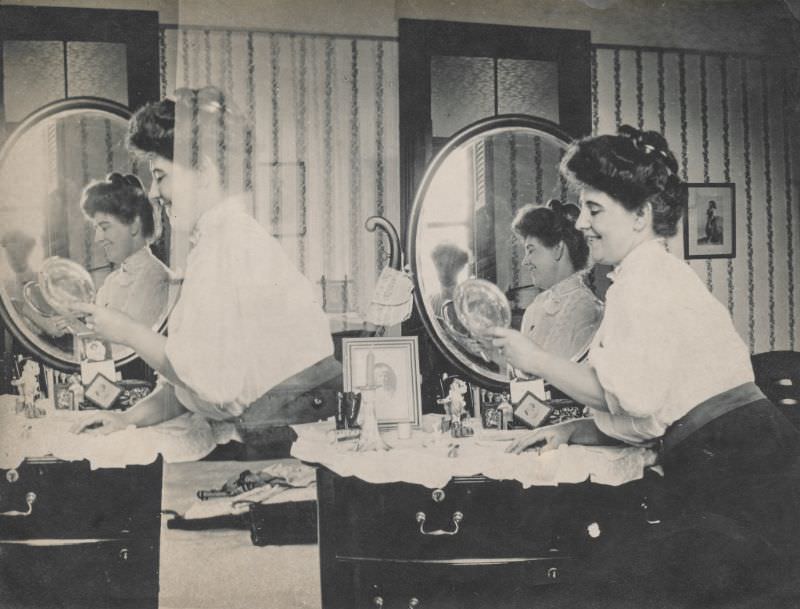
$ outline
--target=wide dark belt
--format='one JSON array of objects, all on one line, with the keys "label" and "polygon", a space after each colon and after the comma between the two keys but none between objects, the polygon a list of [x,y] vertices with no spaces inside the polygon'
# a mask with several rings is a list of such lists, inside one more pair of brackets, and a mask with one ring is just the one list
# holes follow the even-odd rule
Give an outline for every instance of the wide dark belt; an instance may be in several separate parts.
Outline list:
[{"label": "wide dark belt", "polygon": [[336,393],[342,389],[342,366],[333,356],[329,356],[278,384],[248,407],[243,414],[236,419],[236,426],[241,431],[251,429],[282,426],[316,421],[334,415],[336,407]]},{"label": "wide dark belt", "polygon": [[741,407],[762,399],[766,399],[764,395],[754,382],[748,382],[716,395],[700,403],[681,418],[674,422],[667,430],[661,440],[660,449],[662,456],[667,453],[699,429],[721,416]]}]

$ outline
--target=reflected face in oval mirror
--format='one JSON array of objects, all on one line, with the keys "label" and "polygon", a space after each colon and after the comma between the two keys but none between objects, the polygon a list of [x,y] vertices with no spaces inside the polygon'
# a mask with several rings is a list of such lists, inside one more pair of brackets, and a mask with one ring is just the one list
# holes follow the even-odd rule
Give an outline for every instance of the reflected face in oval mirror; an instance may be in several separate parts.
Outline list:
[{"label": "reflected face in oval mirror", "polygon": [[[115,308],[157,329],[166,319],[170,272],[152,251],[165,251],[159,242],[161,209],[154,207],[147,195],[150,177],[146,164],[137,162],[125,146],[128,111],[114,104],[91,101],[88,107],[80,107],[79,100],[68,100],[36,112],[13,133],[0,154],[0,293],[5,315],[20,340],[51,365],[71,367],[79,362],[73,346],[73,332],[82,330],[80,322],[44,306],[38,276],[44,261],[52,257],[67,259],[85,269],[94,286],[97,304]],[[114,345],[114,358],[127,360],[134,352]]]},{"label": "reflected face in oval mirror", "polygon": [[521,117],[498,117],[474,126],[455,136],[431,164],[415,200],[412,239],[413,263],[426,325],[436,341],[449,357],[479,380],[499,383],[507,381],[505,364],[496,361],[487,345],[466,339],[453,321],[451,304],[456,286],[469,278],[486,279],[508,295],[512,309],[511,327],[522,329],[523,318],[537,296],[580,269],[570,267],[571,258],[566,244],[517,225],[516,219],[531,206],[544,206],[551,200],[577,203],[577,195],[568,191],[566,183],[559,175],[558,166],[569,141],[557,128],[543,121]]}]

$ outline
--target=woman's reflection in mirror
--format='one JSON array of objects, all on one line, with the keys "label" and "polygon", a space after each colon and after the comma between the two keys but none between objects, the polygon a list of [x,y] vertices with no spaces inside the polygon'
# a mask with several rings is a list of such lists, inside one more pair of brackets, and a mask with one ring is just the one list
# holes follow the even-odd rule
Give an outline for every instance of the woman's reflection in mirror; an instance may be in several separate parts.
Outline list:
[{"label": "woman's reflection in mirror", "polygon": [[525,310],[520,330],[542,348],[551,353],[569,358],[578,358],[584,354],[602,319],[603,305],[586,284],[586,267],[589,260],[589,247],[583,235],[574,225],[580,210],[573,204],[564,204],[552,199],[546,206],[528,205],[520,209],[512,223],[512,228],[523,242],[525,254],[522,265],[530,272],[532,283],[542,291]]},{"label": "woman's reflection in mirror", "polygon": [[[54,339],[59,339],[69,334],[68,322],[63,317],[55,314],[51,315],[44,315],[40,312],[35,310],[25,299],[23,293],[26,284],[37,281],[37,272],[31,268],[31,258],[37,242],[34,237],[19,229],[12,229],[5,232],[0,238],[0,245],[3,249],[7,263],[7,268],[3,273],[3,285],[6,294],[11,301],[17,312],[24,317],[30,327],[40,335],[45,335]],[[66,350],[71,350],[71,337],[63,340],[57,340],[58,346]]]},{"label": "woman's reflection in mirror", "polygon": [[252,162],[254,132],[219,89],[208,87],[200,90],[180,89],[174,99],[149,104],[135,113],[129,124],[129,146],[148,160],[154,177],[151,195],[162,199],[169,211],[171,235],[186,236],[189,252],[178,264],[186,264],[180,296],[170,315],[168,337],[112,309],[90,305],[78,308],[88,314],[88,320],[105,339],[129,346],[163,378],[157,390],[124,413],[102,413],[83,420],[74,430],[79,432],[92,428],[103,434],[128,427],[153,425],[191,412],[213,421],[233,421],[264,396],[264,408],[268,408],[267,392],[280,383],[332,358],[333,346],[327,318],[314,297],[313,285],[296,269],[275,238],[253,217]]},{"label": "woman's reflection in mirror", "polygon": [[157,326],[167,312],[171,274],[169,269],[151,253],[149,245],[157,236],[154,207],[137,176],[112,173],[104,180],[92,182],[84,189],[81,201],[82,211],[95,225],[95,241],[102,247],[106,257],[114,268],[97,291],[96,304],[123,312],[131,318],[148,326]]},{"label": "woman's reflection in mirror", "polygon": [[448,300],[452,300],[454,291],[458,283],[459,276],[468,263],[469,257],[468,252],[452,242],[444,242],[436,245],[433,249],[431,255],[440,285],[440,291],[431,296],[431,306],[435,316],[441,318],[443,306]]}]

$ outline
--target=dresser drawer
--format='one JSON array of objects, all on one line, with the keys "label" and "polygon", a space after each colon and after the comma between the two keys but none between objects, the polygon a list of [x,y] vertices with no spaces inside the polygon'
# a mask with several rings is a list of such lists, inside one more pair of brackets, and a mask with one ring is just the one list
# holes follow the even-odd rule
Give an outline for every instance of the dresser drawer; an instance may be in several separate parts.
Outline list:
[{"label": "dresser drawer", "polygon": [[489,559],[550,557],[572,551],[582,535],[588,537],[586,514],[572,505],[570,489],[563,487],[541,487],[524,490],[518,482],[486,480],[482,478],[453,480],[445,488],[435,490],[407,483],[369,484],[354,478],[337,478],[336,500],[337,521],[340,525],[337,555],[342,558],[378,558],[447,560],[452,558]]},{"label": "dresser drawer", "polygon": [[101,539],[95,540],[77,539],[43,540],[0,542],[0,606],[18,609],[41,609],[47,607],[58,607],[62,609],[155,609],[158,605],[158,545],[141,540],[123,539]]},{"label": "dresser drawer", "polygon": [[162,464],[160,460],[149,465],[91,470],[88,462],[67,462],[52,460],[28,460],[14,470],[0,470],[0,540],[47,538],[96,538],[113,537],[129,532],[157,531],[160,523]]},{"label": "dresser drawer", "polygon": [[[482,609],[493,607],[533,606],[531,598],[549,594],[541,585],[574,582],[577,578],[577,563],[570,559],[536,559],[498,563],[487,562],[479,563],[417,564],[413,563],[353,561],[354,580],[359,582],[354,605],[359,609],[429,609]],[[531,589],[540,587],[532,596]]]}]

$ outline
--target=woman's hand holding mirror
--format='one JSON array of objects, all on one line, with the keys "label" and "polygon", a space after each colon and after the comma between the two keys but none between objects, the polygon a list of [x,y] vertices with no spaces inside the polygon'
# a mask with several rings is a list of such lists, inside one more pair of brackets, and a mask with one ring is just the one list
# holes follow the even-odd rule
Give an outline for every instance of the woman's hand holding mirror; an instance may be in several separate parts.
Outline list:
[{"label": "woman's hand holding mirror", "polygon": [[86,320],[86,328],[110,342],[125,345],[129,344],[132,333],[136,331],[137,323],[129,316],[119,311],[89,303],[75,303],[70,307],[72,314],[84,315]]},{"label": "woman's hand holding mirror", "polygon": [[516,330],[503,327],[494,327],[489,332],[492,346],[501,353],[504,359],[512,366],[527,373],[537,374],[534,368],[545,352],[526,336]]}]

